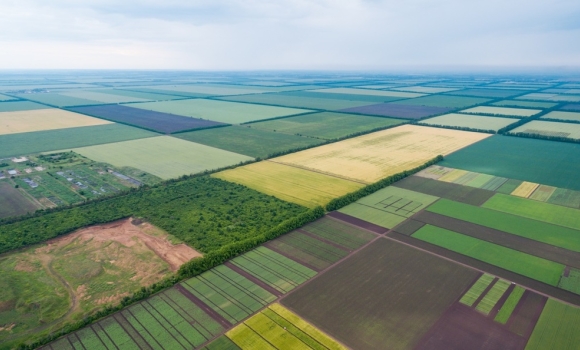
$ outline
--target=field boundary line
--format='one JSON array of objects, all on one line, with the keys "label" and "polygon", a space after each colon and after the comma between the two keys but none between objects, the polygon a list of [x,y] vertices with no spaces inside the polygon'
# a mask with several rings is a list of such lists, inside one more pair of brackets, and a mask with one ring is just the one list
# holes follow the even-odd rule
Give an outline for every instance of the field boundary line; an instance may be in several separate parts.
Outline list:
[{"label": "field boundary line", "polygon": [[[232,270],[250,281],[268,292],[273,295],[277,298],[284,294],[271,286],[254,276],[229,261],[228,261],[223,264]],[[270,303],[266,302],[264,303],[267,305]],[[265,301],[261,299],[261,297],[260,300]]]},{"label": "field boundary line", "polygon": [[344,177],[334,174],[321,171],[293,164],[283,162],[279,162],[272,159],[267,159],[264,161],[271,162],[277,164],[295,168],[320,174],[352,182],[361,184],[367,186],[371,184],[372,183],[363,182],[363,181],[350,178]]}]

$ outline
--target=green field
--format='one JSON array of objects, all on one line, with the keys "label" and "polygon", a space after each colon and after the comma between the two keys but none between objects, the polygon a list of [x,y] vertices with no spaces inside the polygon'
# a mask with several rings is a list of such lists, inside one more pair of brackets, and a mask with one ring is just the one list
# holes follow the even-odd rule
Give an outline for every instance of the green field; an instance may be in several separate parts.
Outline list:
[{"label": "green field", "polygon": [[458,90],[457,88],[448,88],[436,87],[416,86],[408,86],[410,87],[405,87],[391,88],[391,90],[400,91],[404,91],[422,93],[432,94],[448,92]]},{"label": "green field", "polygon": [[359,251],[343,262],[282,299],[281,303],[299,315],[349,347],[355,349],[412,349],[450,306],[457,300],[468,286],[479,275],[476,271],[387,239],[381,238]]},{"label": "green field", "polygon": [[59,107],[73,106],[102,104],[103,103],[93,100],[63,95],[56,93],[49,92],[51,93],[43,93],[21,94],[15,94],[20,98],[54,106]]},{"label": "green field", "polygon": [[213,121],[231,124],[239,124],[254,121],[310,112],[309,110],[292,108],[259,105],[203,99],[190,99],[184,100],[128,104],[132,107],[185,116],[211,120]]},{"label": "green field", "polygon": [[0,135],[0,158],[27,155],[44,152],[75,148],[109,143],[153,137],[160,134],[120,124],[111,123],[110,124],[42,131],[4,135]]},{"label": "green field", "polygon": [[502,194],[497,194],[484,203],[483,207],[540,221],[543,221],[555,225],[568,227],[576,230],[580,230],[580,210],[536,201],[514,196],[510,196]]},{"label": "green field", "polygon": [[578,326],[580,323],[580,309],[564,304],[550,298],[546,304],[542,313],[526,346],[525,350],[539,350],[548,349],[571,350],[577,349],[580,342],[580,332],[578,332]]},{"label": "green field", "polygon": [[433,95],[429,96],[425,96],[401,101],[394,102],[392,103],[411,105],[429,106],[436,107],[463,108],[487,102],[489,99],[474,97],[455,96],[439,95]]},{"label": "green field", "polygon": [[496,135],[459,150],[447,156],[437,165],[461,169],[513,179],[524,180],[551,186],[576,190],[580,190],[580,183],[577,178],[580,171],[580,145],[569,143]]},{"label": "green field", "polygon": [[127,97],[142,99],[150,101],[159,101],[177,99],[182,99],[185,97],[166,94],[160,94],[144,92],[126,90],[122,89],[100,89],[98,90],[92,90],[95,91],[112,95],[126,96]]},{"label": "green field", "polygon": [[376,237],[376,236],[371,233],[348,224],[332,219],[327,216],[320,219],[302,228],[302,230],[328,241],[334,243],[350,250],[354,250],[369,242]]},{"label": "green field", "polygon": [[15,100],[16,98],[9,96],[1,94],[0,95],[0,102],[11,101],[11,100]]},{"label": "green field", "polygon": [[420,121],[420,124],[425,125],[444,126],[460,128],[465,128],[475,130],[484,130],[496,132],[500,129],[516,122],[516,120],[510,118],[492,117],[488,116],[468,115],[452,113]]},{"label": "green field", "polygon": [[506,107],[524,107],[540,109],[551,108],[557,105],[556,103],[540,102],[527,101],[513,100],[503,100],[496,102],[495,102],[491,104],[495,106]]},{"label": "green field", "polygon": [[0,103],[0,112],[7,112],[22,111],[31,110],[44,109],[49,108],[48,106],[28,101],[14,101],[12,102],[4,102]]},{"label": "green field", "polygon": [[172,136],[185,140],[194,142],[237,153],[257,158],[264,158],[275,153],[308,147],[324,142],[323,140],[276,132],[267,131],[258,129],[252,123],[252,127],[240,126],[233,126],[217,128],[175,134]]},{"label": "green field", "polygon": [[379,128],[384,128],[401,124],[405,121],[400,119],[396,119],[328,112],[323,112],[267,121],[249,124],[250,128],[271,131],[275,131],[281,133],[302,135],[330,140],[344,137],[356,133],[364,132]]},{"label": "green field", "polygon": [[350,88],[328,88],[330,89],[311,90],[309,91],[314,92],[339,94],[360,95],[365,95],[387,97],[410,98],[414,98],[424,96],[426,95],[419,93],[405,92],[391,91],[362,89]]},{"label": "green field", "polygon": [[159,85],[143,86],[129,89],[132,90],[156,91],[170,94],[174,92],[176,96],[182,94],[187,95],[205,96],[215,96],[236,95],[260,93],[274,91],[276,90],[274,88],[262,87],[254,87],[238,85],[222,85],[200,84],[194,85],[190,84],[177,85]]},{"label": "green field", "polygon": [[503,324],[506,324],[511,315],[515,309],[525,291],[525,289],[517,285],[512,291],[494,319],[496,321]]},{"label": "green field", "polygon": [[477,300],[494,279],[493,275],[483,274],[476,282],[461,298],[459,302],[463,304],[471,307]]},{"label": "green field", "polygon": [[111,94],[104,92],[100,90],[83,90],[79,91],[72,91],[60,92],[60,95],[89,100],[95,101],[95,103],[107,103],[116,104],[126,102],[141,102],[150,101],[147,99],[121,95],[117,94]]},{"label": "green field", "polygon": [[507,281],[499,279],[493,286],[479,303],[477,304],[476,309],[488,316],[496,304],[506,291],[511,284]]},{"label": "green field", "polygon": [[289,107],[305,108],[323,110],[337,110],[354,107],[364,106],[369,104],[369,102],[363,101],[358,101],[339,99],[315,98],[316,97],[297,96],[281,93],[270,93],[268,94],[260,94],[224,97],[220,99],[227,100],[227,101],[253,103],[269,105],[273,105]]},{"label": "green field", "polygon": [[576,122],[580,122],[580,113],[576,112],[553,111],[552,111],[545,115],[540,118],[543,119],[550,119],[568,121]]},{"label": "green field", "polygon": [[252,158],[239,154],[167,136],[160,136],[153,138],[113,143],[72,149],[77,153],[95,161],[108,163],[118,167],[123,167],[127,166],[143,170],[164,179],[173,178],[232,165],[253,159]]},{"label": "green field", "polygon": [[392,228],[404,221],[408,218],[437,200],[437,197],[413,191],[391,186],[378,191],[355,202],[337,211],[386,228]]},{"label": "green field", "polygon": [[[500,194],[495,194],[499,198],[510,197],[505,201],[509,204],[518,206],[520,202],[527,217],[517,216],[521,213],[506,213],[490,209],[495,209],[494,204],[501,205],[497,199],[491,200],[482,208],[448,200],[442,199],[430,206],[426,210],[432,212],[488,227],[498,230],[566,249],[580,252],[580,231],[541,221],[541,218],[525,212],[525,205],[529,202],[533,204],[546,204],[544,203],[528,200],[522,198]],[[563,207],[547,204],[549,206],[564,209],[569,209]],[[512,202],[512,198],[517,200]]]},{"label": "green field", "polygon": [[425,225],[411,236],[450,250],[505,269],[548,284],[556,287],[564,269],[563,265],[491,243],[457,233],[452,231],[429,225]]},{"label": "green field", "polygon": [[518,127],[509,132],[515,134],[521,133],[528,134],[532,134],[551,137],[567,138],[576,140],[580,140],[580,124],[575,124],[562,122],[535,120]]},{"label": "green field", "polygon": [[499,116],[527,117],[532,116],[541,112],[541,110],[529,109],[513,108],[505,107],[483,106],[480,106],[460,111],[463,113],[474,114],[479,114]]}]

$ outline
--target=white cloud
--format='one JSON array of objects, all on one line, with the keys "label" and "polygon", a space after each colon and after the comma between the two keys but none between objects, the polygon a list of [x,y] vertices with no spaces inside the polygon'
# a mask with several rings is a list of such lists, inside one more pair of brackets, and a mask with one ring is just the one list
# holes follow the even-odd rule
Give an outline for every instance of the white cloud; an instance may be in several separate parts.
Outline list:
[{"label": "white cloud", "polygon": [[383,70],[406,66],[543,66],[577,66],[580,61],[580,4],[576,1],[498,1],[448,0],[438,1],[416,0],[397,1],[327,0],[219,0],[175,1],[53,0],[49,2],[38,0],[8,1],[0,3],[0,68],[89,68],[230,69],[352,69]]}]

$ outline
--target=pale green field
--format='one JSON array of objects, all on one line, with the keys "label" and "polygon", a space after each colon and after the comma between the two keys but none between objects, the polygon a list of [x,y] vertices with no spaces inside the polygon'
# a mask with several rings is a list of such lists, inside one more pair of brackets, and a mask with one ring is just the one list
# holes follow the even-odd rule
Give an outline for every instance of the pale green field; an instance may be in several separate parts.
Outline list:
[{"label": "pale green field", "polygon": [[407,92],[389,91],[384,91],[363,89],[349,88],[332,88],[328,89],[309,90],[313,92],[329,93],[346,94],[363,95],[380,96],[391,97],[412,98],[424,96],[426,94],[418,93]]},{"label": "pale green field", "polygon": [[576,139],[580,139],[580,124],[566,123],[548,121],[534,120],[510,131],[513,133],[524,133],[537,134],[547,136],[563,137],[567,138]]},{"label": "pale green field", "polygon": [[206,99],[190,99],[184,100],[143,103],[130,104],[130,107],[138,108],[179,115],[204,119],[231,124],[239,124],[254,121],[310,112],[309,110],[293,108],[269,106],[257,105],[252,104],[210,100]]},{"label": "pale green field", "polygon": [[420,124],[427,125],[437,125],[466,128],[484,130],[489,130],[496,131],[506,126],[517,122],[517,120],[510,118],[493,117],[489,116],[465,115],[454,113],[427,119],[420,122]]},{"label": "pale green field", "polygon": [[251,160],[252,158],[235,153],[167,136],[160,136],[151,138],[78,148],[72,150],[95,161],[108,163],[118,167],[128,166],[142,170],[165,179],[175,178],[181,176],[219,168],[236,164],[245,161]]},{"label": "pale green field", "polygon": [[0,94],[0,101],[5,101],[14,100],[17,99],[6,95]]},{"label": "pale green field", "polygon": [[435,93],[441,93],[453,91],[458,90],[457,88],[432,87],[418,86],[411,86],[409,87],[392,88],[392,90],[409,92],[422,93],[432,94]]},{"label": "pale green field", "polygon": [[273,89],[258,87],[250,87],[238,86],[234,87],[228,86],[219,86],[205,85],[199,84],[201,85],[163,85],[143,86],[138,88],[152,88],[158,90],[181,92],[194,93],[216,96],[220,96],[244,94],[249,94],[267,92],[269,92]]},{"label": "pale green field", "polygon": [[67,96],[84,99],[98,101],[96,102],[109,103],[135,102],[142,102],[150,100],[140,98],[125,96],[110,94],[94,91],[84,91],[81,90],[77,91],[69,91],[59,93],[62,95]]},{"label": "pale green field", "polygon": [[514,108],[503,107],[485,106],[479,106],[460,111],[463,113],[476,114],[482,114],[501,115],[519,117],[528,117],[532,116],[541,112],[541,110],[530,109]]},{"label": "pale green field", "polygon": [[553,111],[541,117],[540,119],[553,119],[564,120],[575,121],[580,122],[580,113],[573,112]]},{"label": "pale green field", "polygon": [[576,102],[580,102],[580,96],[576,95],[562,95],[546,93],[531,93],[520,97],[517,97],[517,99],[538,100],[555,101]]}]

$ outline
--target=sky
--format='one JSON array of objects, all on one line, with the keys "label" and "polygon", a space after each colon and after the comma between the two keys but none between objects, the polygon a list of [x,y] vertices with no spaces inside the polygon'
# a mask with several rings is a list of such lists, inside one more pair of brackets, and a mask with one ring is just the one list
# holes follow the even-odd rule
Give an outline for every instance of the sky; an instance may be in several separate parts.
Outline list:
[{"label": "sky", "polygon": [[180,69],[203,70],[362,70],[385,71],[402,68],[445,69],[468,69],[472,67],[549,67],[566,69],[580,67],[580,0],[533,1],[529,0],[223,0],[0,0],[0,69]]}]

